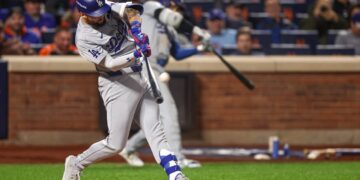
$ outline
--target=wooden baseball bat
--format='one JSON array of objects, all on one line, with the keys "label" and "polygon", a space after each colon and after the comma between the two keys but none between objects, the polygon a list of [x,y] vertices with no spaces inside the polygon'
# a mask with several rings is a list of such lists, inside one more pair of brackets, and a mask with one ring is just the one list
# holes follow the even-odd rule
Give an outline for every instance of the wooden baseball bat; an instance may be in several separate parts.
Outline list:
[{"label": "wooden baseball bat", "polygon": [[234,67],[228,62],[224,59],[222,55],[221,55],[214,49],[212,49],[212,51],[222,62],[243,84],[250,90],[253,90],[255,87],[251,81],[247,78],[238,70]]}]

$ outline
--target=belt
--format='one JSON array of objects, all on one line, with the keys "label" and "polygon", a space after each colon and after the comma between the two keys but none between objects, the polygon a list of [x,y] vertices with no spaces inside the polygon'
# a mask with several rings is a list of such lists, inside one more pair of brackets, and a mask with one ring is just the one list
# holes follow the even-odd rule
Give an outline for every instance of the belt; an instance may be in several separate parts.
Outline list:
[{"label": "belt", "polygon": [[125,68],[122,69],[117,71],[105,72],[103,71],[99,72],[101,76],[102,75],[106,77],[111,77],[118,76],[131,73],[135,72],[139,72],[142,71],[142,64],[138,65]]}]

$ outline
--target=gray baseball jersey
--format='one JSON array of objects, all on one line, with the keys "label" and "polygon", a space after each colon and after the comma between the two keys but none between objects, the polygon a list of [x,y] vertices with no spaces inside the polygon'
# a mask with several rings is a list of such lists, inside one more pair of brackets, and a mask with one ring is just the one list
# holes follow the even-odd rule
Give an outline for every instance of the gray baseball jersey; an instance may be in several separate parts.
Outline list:
[{"label": "gray baseball jersey", "polygon": [[100,93],[105,105],[107,113],[107,123],[109,130],[109,135],[103,140],[93,144],[92,146],[81,154],[77,156],[77,165],[82,169],[94,162],[105,158],[115,154],[121,151],[125,145],[128,138],[130,128],[135,115],[137,122],[143,130],[149,143],[155,158],[159,164],[160,161],[159,154],[160,149],[170,149],[168,145],[164,134],[162,125],[159,120],[159,108],[154,99],[150,94],[149,86],[140,69],[133,66],[141,66],[138,64],[124,62],[124,67],[117,70],[107,68],[106,61],[110,61],[115,60],[120,57],[129,57],[124,60],[131,62],[131,58],[135,49],[135,45],[128,33],[128,25],[114,12],[119,12],[118,8],[123,6],[118,4],[112,4],[112,11],[107,14],[105,24],[98,26],[94,26],[87,24],[84,18],[80,18],[76,34],[76,44],[79,50],[81,56],[95,64],[97,70],[100,74],[98,81]]}]

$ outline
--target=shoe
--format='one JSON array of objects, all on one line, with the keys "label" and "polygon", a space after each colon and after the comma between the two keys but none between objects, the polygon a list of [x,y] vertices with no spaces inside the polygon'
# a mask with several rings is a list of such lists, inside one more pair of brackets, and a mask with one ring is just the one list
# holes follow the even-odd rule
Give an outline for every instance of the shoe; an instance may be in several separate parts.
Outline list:
[{"label": "shoe", "polygon": [[133,153],[129,154],[125,149],[118,154],[125,159],[130,166],[139,167],[140,167],[144,166],[144,162],[138,157],[136,153]]},{"label": "shoe", "polygon": [[176,175],[175,180],[188,180],[190,179],[186,177],[183,173],[178,173],[180,174]]},{"label": "shoe", "polygon": [[76,157],[72,155],[71,155],[67,157],[65,161],[65,166],[64,173],[62,179],[63,180],[80,180],[80,172],[79,168],[75,166]]},{"label": "shoe", "polygon": [[190,159],[184,159],[179,161],[178,162],[179,166],[182,168],[197,168],[201,167],[201,163],[198,161]]}]

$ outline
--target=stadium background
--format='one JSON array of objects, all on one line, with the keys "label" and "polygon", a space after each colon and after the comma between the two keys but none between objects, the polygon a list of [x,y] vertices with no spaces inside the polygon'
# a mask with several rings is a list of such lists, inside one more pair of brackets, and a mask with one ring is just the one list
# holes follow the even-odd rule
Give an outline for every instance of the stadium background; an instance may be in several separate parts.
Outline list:
[{"label": "stadium background", "polygon": [[[223,65],[216,57],[210,54],[192,57],[185,61],[177,62],[171,61],[167,69],[173,76],[172,87],[180,112],[180,120],[182,125],[184,146],[189,149],[194,148],[255,148],[267,150],[270,136],[280,137],[281,148],[286,144],[290,144],[290,149],[302,152],[306,149],[349,148],[357,151],[350,156],[336,158],[357,161],[360,147],[360,57],[354,54],[354,47],[334,47],[334,40],[338,31],[329,31],[327,47],[319,47],[320,43],[306,44],[313,40],[314,31],[294,31],[293,36],[284,36],[293,32],[283,31],[285,47],[271,43],[271,32],[252,30],[255,42],[259,42],[265,55],[259,56],[245,56],[224,54],[228,61],[248,76],[254,83],[256,87],[254,91],[247,90]],[[106,131],[101,103],[97,88],[97,74],[92,65],[78,56],[54,56],[50,57],[2,55],[3,61],[0,65],[0,163],[15,162],[54,162],[61,163],[69,152],[79,152],[91,143],[104,137]],[[221,1],[185,1],[195,20],[200,26],[204,21],[204,15],[215,7],[221,7]],[[283,8],[296,23],[307,13],[309,6],[313,1],[282,1]],[[261,18],[263,14],[263,1],[240,1],[248,10],[250,18]],[[201,156],[191,155],[196,159],[222,161],[249,159],[253,156],[230,159],[223,156]],[[142,156],[149,162],[154,162],[145,147]],[[224,52],[232,52],[235,47],[223,47]],[[330,51],[320,53],[319,49],[330,49]],[[114,158],[110,161],[122,161]],[[50,37],[54,32],[49,31]],[[288,46],[291,42],[295,46]],[[134,126],[134,131],[138,128]]]}]

